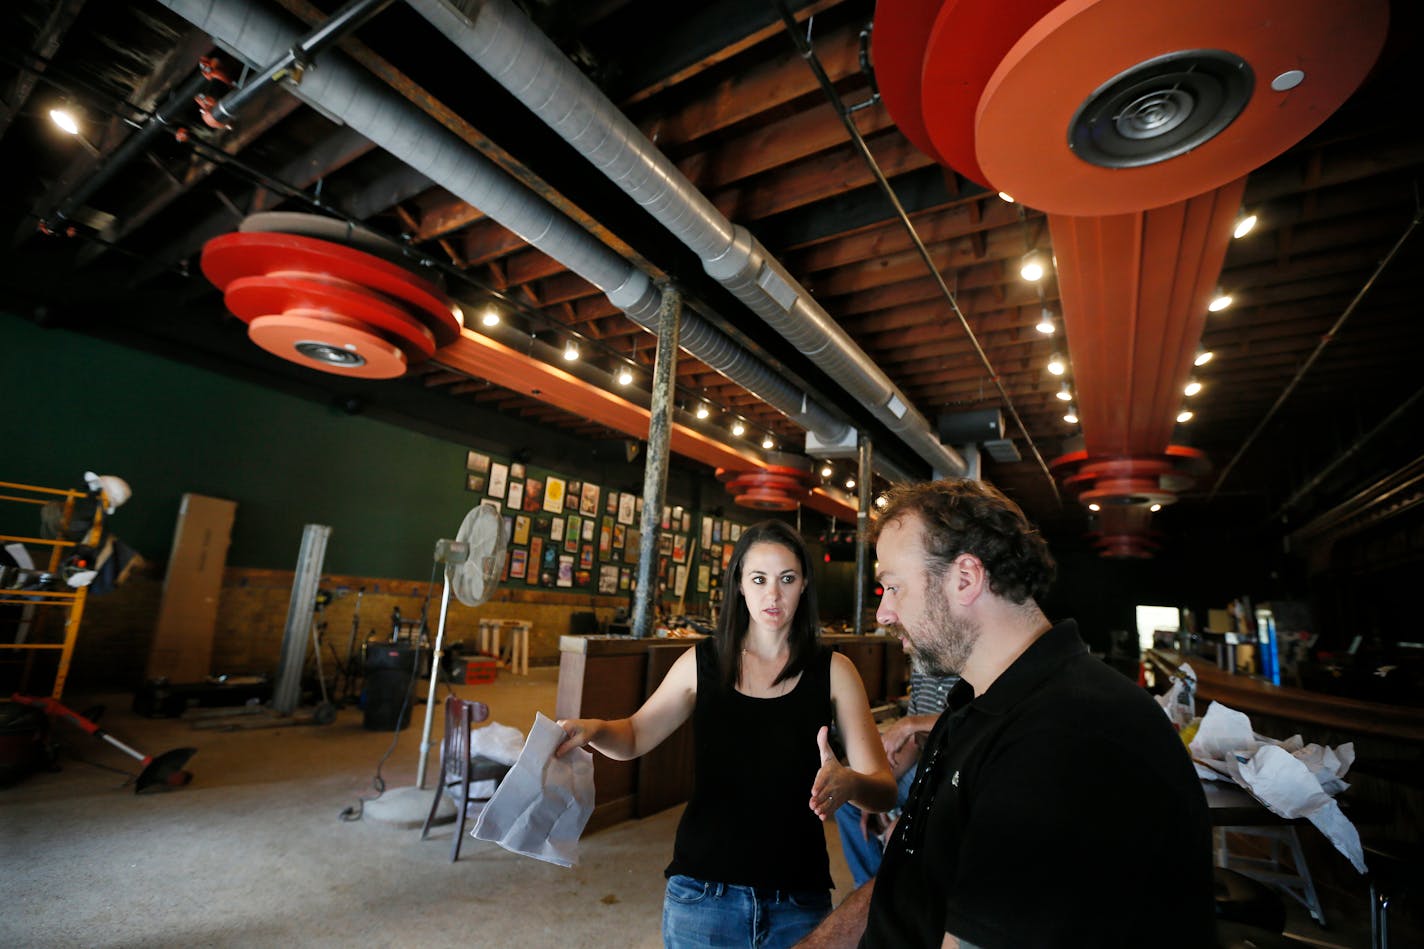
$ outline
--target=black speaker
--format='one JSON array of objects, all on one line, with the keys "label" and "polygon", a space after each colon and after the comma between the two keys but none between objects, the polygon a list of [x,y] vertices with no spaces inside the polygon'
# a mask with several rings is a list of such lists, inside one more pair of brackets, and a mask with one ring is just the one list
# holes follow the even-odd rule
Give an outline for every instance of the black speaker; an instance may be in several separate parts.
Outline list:
[{"label": "black speaker", "polygon": [[403,730],[409,726],[412,702],[407,703],[406,698],[412,686],[417,650],[407,643],[367,643],[365,649],[363,728],[380,731]]}]

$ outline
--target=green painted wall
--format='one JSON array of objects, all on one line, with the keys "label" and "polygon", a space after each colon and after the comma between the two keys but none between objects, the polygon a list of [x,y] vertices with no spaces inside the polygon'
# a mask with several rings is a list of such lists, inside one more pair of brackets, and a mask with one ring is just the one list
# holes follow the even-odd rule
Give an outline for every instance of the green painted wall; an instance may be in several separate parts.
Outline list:
[{"label": "green painted wall", "polygon": [[[325,572],[424,579],[429,575],[434,538],[451,535],[477,497],[463,490],[465,447],[157,357],[59,329],[48,329],[0,314],[0,365],[4,410],[0,414],[0,480],[58,487],[81,487],[84,470],[121,475],[131,484],[134,498],[109,521],[114,532],[152,560],[166,560],[181,494],[191,492],[227,498],[239,503],[228,564],[289,569],[295,562],[304,523],[323,523],[333,527]],[[33,509],[3,503],[0,524],[6,532],[35,533]]]}]

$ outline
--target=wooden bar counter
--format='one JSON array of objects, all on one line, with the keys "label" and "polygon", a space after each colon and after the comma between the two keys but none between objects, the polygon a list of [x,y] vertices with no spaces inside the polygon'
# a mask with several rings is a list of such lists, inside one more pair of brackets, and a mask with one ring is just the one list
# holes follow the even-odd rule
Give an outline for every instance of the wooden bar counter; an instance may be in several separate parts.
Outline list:
[{"label": "wooden bar counter", "polygon": [[1157,668],[1169,674],[1175,673],[1181,662],[1186,661],[1197,675],[1198,712],[1204,712],[1206,703],[1214,701],[1243,712],[1263,714],[1290,721],[1318,725],[1349,736],[1368,735],[1414,743],[1424,742],[1424,708],[1379,703],[1348,698],[1286,686],[1277,686],[1258,677],[1230,674],[1207,659],[1198,657],[1182,657],[1179,653],[1166,650],[1149,650],[1146,657]]},{"label": "wooden bar counter", "polygon": [[[631,715],[649,697],[684,650],[693,646],[702,637],[637,639],[621,636],[564,636],[560,638],[560,667],[555,713],[557,718],[622,718]],[[686,801],[691,793],[694,768],[691,721],[687,722],[652,752],[635,761],[619,762],[594,752],[595,807],[586,829],[590,832],[635,817],[641,818]],[[848,656],[862,675],[872,707],[887,705],[904,693],[906,660],[897,638],[884,636],[824,635],[824,643]]]}]

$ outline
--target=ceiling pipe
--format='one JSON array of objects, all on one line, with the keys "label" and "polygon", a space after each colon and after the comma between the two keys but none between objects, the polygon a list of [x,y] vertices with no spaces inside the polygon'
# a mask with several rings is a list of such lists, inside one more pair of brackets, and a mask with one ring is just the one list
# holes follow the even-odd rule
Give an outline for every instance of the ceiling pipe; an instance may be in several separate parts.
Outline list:
[{"label": "ceiling pipe", "polygon": [[730,222],[525,15],[506,0],[406,0],[418,12],[661,223],[702,260],[705,270],[794,346],[814,361],[939,474],[961,476],[968,467],[958,453],[941,443],[931,425],[875,363],[746,228]]},{"label": "ceiling pipe", "polygon": [[[640,325],[656,333],[661,294],[649,278],[436,121],[334,50],[324,56],[319,67],[305,72],[299,84],[282,83],[288,90],[327,116],[338,119],[598,287],[612,303]],[[681,348],[827,442],[846,437],[849,426],[703,317],[688,311],[684,317]],[[162,4],[197,27],[244,62],[256,67],[285,58],[302,33],[296,25],[247,0],[161,0]]]}]

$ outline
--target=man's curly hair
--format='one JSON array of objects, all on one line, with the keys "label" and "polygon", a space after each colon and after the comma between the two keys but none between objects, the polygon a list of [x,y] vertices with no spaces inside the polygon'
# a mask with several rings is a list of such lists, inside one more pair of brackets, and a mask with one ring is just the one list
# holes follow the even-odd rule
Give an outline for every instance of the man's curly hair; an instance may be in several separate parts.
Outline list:
[{"label": "man's curly hair", "polygon": [[990,591],[1016,604],[1044,597],[1055,575],[1055,564],[1044,539],[1015,503],[986,481],[958,479],[895,486],[887,495],[887,503],[870,530],[873,543],[886,525],[916,515],[923,526],[926,568],[933,576],[941,576],[959,554],[971,553],[983,563],[990,580]]}]

